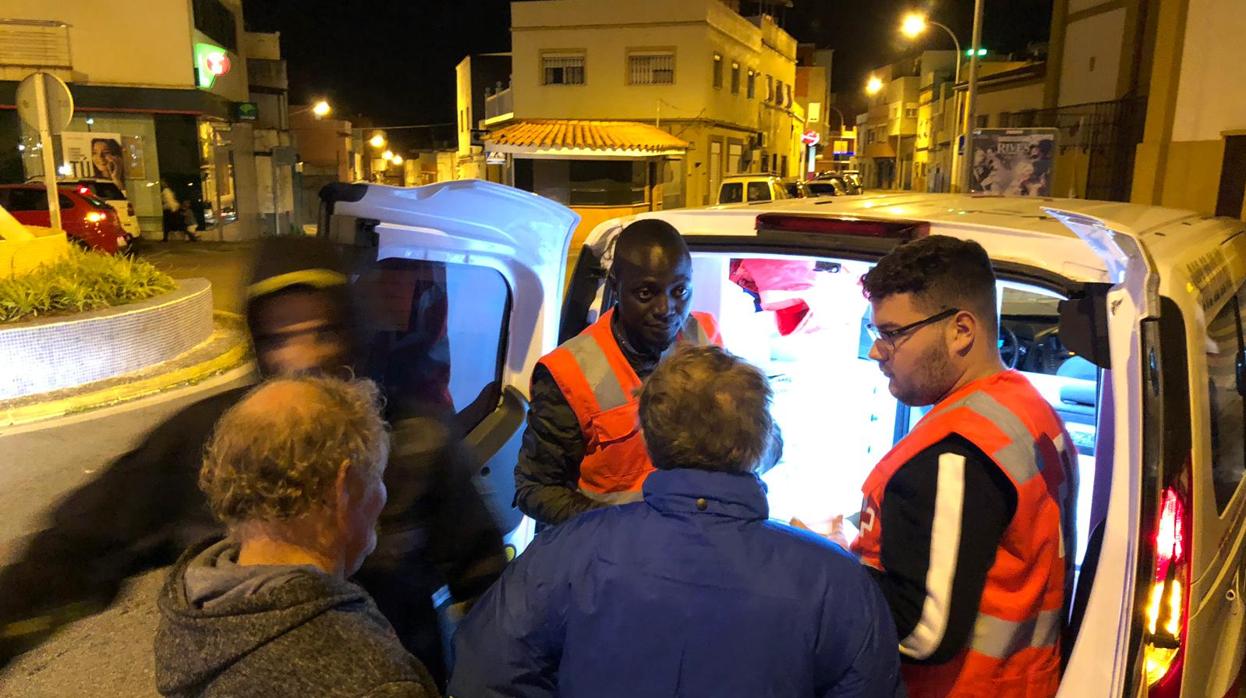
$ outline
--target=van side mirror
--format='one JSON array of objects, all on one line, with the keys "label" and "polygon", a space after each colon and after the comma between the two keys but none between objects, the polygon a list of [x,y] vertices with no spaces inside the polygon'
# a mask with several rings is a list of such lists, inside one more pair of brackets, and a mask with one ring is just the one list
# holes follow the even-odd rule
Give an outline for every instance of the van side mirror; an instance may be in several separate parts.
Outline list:
[{"label": "van side mirror", "polygon": [[1059,340],[1070,350],[1103,369],[1111,369],[1110,350],[1108,336],[1108,318],[1106,296],[1112,285],[1105,283],[1085,283],[1066,300],[1059,302]]}]

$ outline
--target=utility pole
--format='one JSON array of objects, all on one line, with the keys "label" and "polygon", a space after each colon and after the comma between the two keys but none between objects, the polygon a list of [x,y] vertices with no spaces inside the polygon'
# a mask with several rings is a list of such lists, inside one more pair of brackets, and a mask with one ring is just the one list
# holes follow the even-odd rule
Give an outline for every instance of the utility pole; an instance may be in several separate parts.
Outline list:
[{"label": "utility pole", "polygon": [[983,16],[983,8],[984,0],[975,0],[975,10],[972,37],[972,43],[966,102],[966,125],[964,133],[964,153],[962,159],[962,180],[964,184],[964,190],[967,194],[972,191],[972,177],[974,157],[973,144],[973,135],[976,119],[976,99],[979,53]]}]

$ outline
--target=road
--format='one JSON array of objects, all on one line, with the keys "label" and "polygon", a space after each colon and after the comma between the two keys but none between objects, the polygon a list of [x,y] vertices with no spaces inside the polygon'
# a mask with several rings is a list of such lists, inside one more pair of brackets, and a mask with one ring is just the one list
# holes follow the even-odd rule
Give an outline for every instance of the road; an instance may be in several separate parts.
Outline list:
[{"label": "road", "polygon": [[[139,443],[148,432],[175,411],[208,395],[247,382],[243,370],[189,388],[124,405],[0,433],[0,524],[0,565],[19,553],[27,539],[43,525],[45,514],[65,495],[89,481],[107,464]],[[155,696],[151,647],[156,621],[155,596],[164,577],[162,570],[156,570],[132,579],[120,599],[107,611],[64,628],[48,642],[19,659],[0,673],[0,696],[21,696],[25,698],[59,698],[65,696]],[[212,283],[216,309],[242,312],[242,281],[253,243],[167,242],[144,243],[136,253],[177,278],[204,277]]]}]

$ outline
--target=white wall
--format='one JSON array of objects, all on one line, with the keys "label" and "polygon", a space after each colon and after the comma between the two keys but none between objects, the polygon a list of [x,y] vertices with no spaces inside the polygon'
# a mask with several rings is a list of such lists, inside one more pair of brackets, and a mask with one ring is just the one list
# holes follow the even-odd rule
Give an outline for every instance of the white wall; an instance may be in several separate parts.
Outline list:
[{"label": "white wall", "polygon": [[1062,106],[1114,100],[1118,97],[1117,90],[1126,17],[1126,8],[1120,8],[1112,11],[1091,16],[1071,23],[1067,25],[1060,79],[1060,91],[1058,105]]},{"label": "white wall", "polygon": [[51,20],[69,23],[74,83],[92,85],[101,84],[146,87],[172,87],[189,88],[193,86],[193,59],[191,43],[191,9],[189,0],[123,0],[119,2],[100,2],[96,0],[4,0],[0,5],[0,16],[10,19]]},{"label": "white wall", "polygon": [[1246,83],[1241,79],[1240,70],[1246,63],[1246,4],[1241,0],[1189,0],[1185,37],[1172,139],[1177,142],[1186,141],[1219,140],[1224,130],[1246,129]]}]

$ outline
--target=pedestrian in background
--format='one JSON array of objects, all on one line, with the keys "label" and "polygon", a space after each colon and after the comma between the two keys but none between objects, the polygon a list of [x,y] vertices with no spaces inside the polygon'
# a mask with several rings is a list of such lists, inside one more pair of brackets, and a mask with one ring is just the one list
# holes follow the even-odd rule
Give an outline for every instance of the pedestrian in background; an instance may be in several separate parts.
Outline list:
[{"label": "pedestrian in background", "polygon": [[223,415],[209,443],[199,481],[215,516],[228,528],[227,537],[206,540],[188,550],[174,567],[159,597],[160,620],[154,644],[156,685],[164,696],[249,695],[278,696],[434,696],[438,693],[427,670],[402,648],[392,628],[363,589],[347,581],[376,546],[376,524],[388,497],[382,477],[388,455],[388,437],[379,412],[379,396],[373,383],[324,377],[302,376],[276,379],[260,386]]},{"label": "pedestrian in background", "polygon": [[460,698],[561,696],[598,698],[651,696],[786,697],[896,696],[900,690],[894,624],[876,584],[849,553],[820,537],[769,520],[765,488],[754,470],[778,459],[768,380],[758,369],[716,347],[685,347],[663,361],[646,381],[639,396],[639,419],[655,470],[643,483],[643,501],[584,513],[542,533],[478,602],[456,635],[456,665],[449,693]]}]

